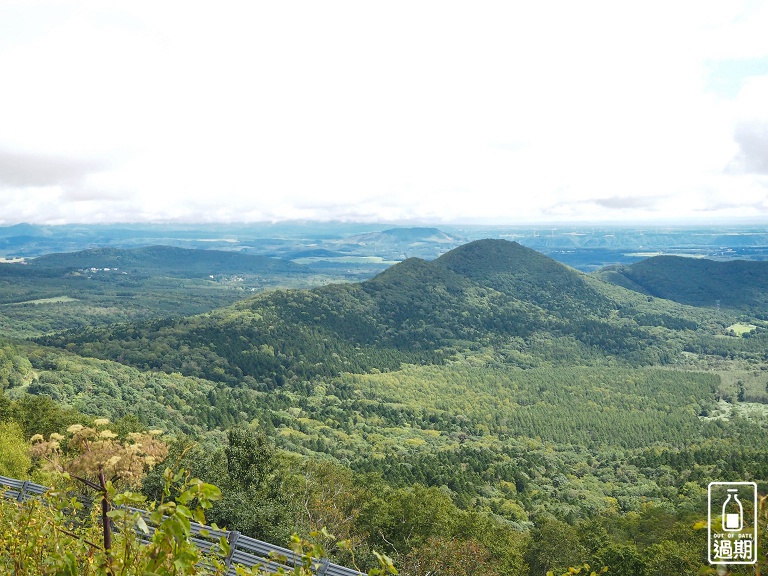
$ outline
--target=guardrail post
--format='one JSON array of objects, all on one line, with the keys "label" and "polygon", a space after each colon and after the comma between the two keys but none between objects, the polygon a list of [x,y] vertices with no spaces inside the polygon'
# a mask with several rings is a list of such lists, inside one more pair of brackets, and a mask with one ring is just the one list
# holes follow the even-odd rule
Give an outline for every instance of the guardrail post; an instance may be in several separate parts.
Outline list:
[{"label": "guardrail post", "polygon": [[30,482],[29,480],[25,480],[22,484],[22,486],[20,487],[17,499],[18,502],[22,502],[26,493],[26,490]]},{"label": "guardrail post", "polygon": [[318,569],[316,573],[317,575],[318,576],[325,576],[326,573],[330,564],[330,562],[328,558],[323,558]]},{"label": "guardrail post", "polygon": [[236,548],[237,542],[240,536],[240,531],[230,531],[227,538],[230,548],[229,554],[225,560],[225,565],[229,568],[231,567],[232,559]]}]

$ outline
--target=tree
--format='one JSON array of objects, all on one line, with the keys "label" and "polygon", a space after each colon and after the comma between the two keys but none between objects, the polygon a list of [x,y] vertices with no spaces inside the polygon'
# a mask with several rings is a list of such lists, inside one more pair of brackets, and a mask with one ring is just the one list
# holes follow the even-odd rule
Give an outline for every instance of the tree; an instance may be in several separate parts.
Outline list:
[{"label": "tree", "polygon": [[598,559],[601,566],[608,566],[611,576],[643,576],[647,573],[645,563],[635,547],[627,544],[612,544],[598,552]]},{"label": "tree", "polygon": [[554,572],[558,574],[568,569],[568,567],[581,564],[587,552],[580,542],[577,529],[566,523],[553,518],[545,518],[534,531],[532,538],[532,543],[525,557],[530,567],[531,574],[544,574],[548,572]]},{"label": "tree", "polygon": [[437,576],[473,576],[478,573],[487,576],[497,576],[498,572],[493,568],[489,552],[483,545],[474,539],[464,540],[436,536],[428,539],[421,547],[414,549],[405,556],[402,563],[401,573],[415,575],[426,574]]},{"label": "tree", "polygon": [[25,478],[31,466],[31,460],[28,454],[28,448],[27,444],[24,440],[21,427],[16,422],[0,422],[0,475],[17,478]]},{"label": "tree", "polygon": [[305,460],[300,462],[298,472],[294,477],[298,484],[296,497],[301,506],[297,506],[295,523],[303,531],[323,533],[324,528],[346,543],[347,548],[340,549],[335,539],[324,540],[323,544],[328,552],[333,554],[340,563],[353,562],[356,550],[363,538],[355,532],[355,521],[361,508],[368,500],[370,495],[367,489],[355,484],[353,474],[348,468],[326,461]]},{"label": "tree", "polygon": [[369,539],[377,545],[385,546],[393,552],[404,555],[412,549],[423,545],[432,536],[450,536],[454,530],[458,511],[449,496],[436,487],[426,488],[417,484],[412,487],[388,491],[383,498],[372,497],[362,508],[357,520],[358,529],[370,535]]},{"label": "tree", "polygon": [[280,467],[280,461],[274,447],[264,434],[252,430],[246,427],[236,427],[227,431],[228,443],[224,450],[227,468],[225,486],[222,499],[208,516],[221,526],[235,527],[244,534],[265,540],[277,542],[287,542],[293,528],[290,524],[292,518],[290,501],[285,489],[285,479]]},{"label": "tree", "polygon": [[656,576],[694,576],[700,573],[699,570],[703,563],[702,548],[698,542],[678,542],[666,540],[660,543],[648,546],[643,552],[647,569],[647,573]]}]

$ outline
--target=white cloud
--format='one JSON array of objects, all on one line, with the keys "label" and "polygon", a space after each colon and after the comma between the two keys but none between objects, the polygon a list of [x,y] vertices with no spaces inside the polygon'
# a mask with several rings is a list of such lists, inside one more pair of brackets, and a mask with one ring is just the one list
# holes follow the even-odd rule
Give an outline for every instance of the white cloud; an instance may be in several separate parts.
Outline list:
[{"label": "white cloud", "polygon": [[[291,1],[276,3],[60,2],[0,3],[0,72],[8,89],[0,92],[0,184],[0,222],[91,219],[222,220],[302,218],[492,220],[675,217],[762,214],[763,179],[733,173],[734,160],[751,152],[749,133],[764,117],[767,75],[740,80],[727,63],[734,59],[768,57],[763,35],[768,23],[766,5],[726,1],[617,3],[609,1],[517,3],[390,2],[384,3]],[[743,87],[734,101],[707,90],[708,64],[714,60]],[[57,206],[35,211],[42,199]]]}]

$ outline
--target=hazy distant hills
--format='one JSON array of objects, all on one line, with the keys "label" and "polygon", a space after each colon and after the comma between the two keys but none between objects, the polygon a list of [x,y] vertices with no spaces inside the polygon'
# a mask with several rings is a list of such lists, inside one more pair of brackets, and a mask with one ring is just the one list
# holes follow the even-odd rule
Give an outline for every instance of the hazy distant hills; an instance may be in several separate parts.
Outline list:
[{"label": "hazy distant hills", "polygon": [[379,232],[375,232],[349,237],[344,239],[344,243],[357,244],[386,243],[385,242],[406,244],[413,243],[428,243],[449,244],[460,242],[460,239],[444,232],[436,228],[416,227],[409,228],[395,228],[389,229]]},{"label": "hazy distant hills", "polygon": [[197,314],[227,305],[264,289],[278,287],[311,287],[338,279],[286,260],[227,251],[188,249],[165,246],[153,246],[133,249],[102,248],[66,253],[49,254],[21,262],[0,262],[0,333],[8,336],[29,337],[75,327],[92,326],[162,317]]},{"label": "hazy distant hills", "polygon": [[228,251],[279,258],[310,266],[319,273],[356,281],[371,277],[396,262],[412,256],[431,260],[454,248],[473,240],[492,238],[513,240],[581,271],[594,271],[609,265],[627,265],[654,255],[678,255],[721,259],[768,260],[768,233],[763,225],[681,226],[677,227],[594,225],[439,225],[422,224],[418,226],[375,223],[294,221],[270,223],[189,224],[88,224],[44,225],[22,224],[0,227],[0,259],[31,258],[53,253],[73,252],[96,247],[125,249],[159,245],[195,249]]},{"label": "hazy distant hills", "polygon": [[517,243],[501,240],[484,240],[463,245],[430,262],[412,257],[371,279],[358,284],[329,285],[311,290],[280,290],[259,295],[202,316],[85,330],[43,339],[43,343],[61,346],[71,345],[81,354],[117,360],[143,368],[178,372],[236,384],[241,382],[270,387],[289,379],[303,380],[345,372],[398,369],[402,363],[440,363],[456,354],[475,353],[487,346],[511,362],[523,365],[540,362],[599,362],[610,356],[630,365],[661,362],[670,352],[658,335],[631,319],[631,305],[618,316],[618,304],[586,276]]},{"label": "hazy distant hills", "polygon": [[379,257],[389,260],[415,256],[431,259],[469,240],[463,235],[443,231],[433,227],[396,227],[373,224],[330,222],[286,222],[286,223],[158,225],[151,224],[79,225],[58,226],[21,224],[0,228],[0,257],[35,257],[47,254],[79,251],[93,247],[125,249],[159,245],[198,249],[213,249],[289,259],[296,258],[315,258]]},{"label": "hazy distant hills", "polygon": [[[395,228],[343,237],[338,239],[325,239],[310,249],[302,249],[294,251],[285,251],[282,256],[316,265],[321,260],[326,266],[337,263],[347,266],[356,259],[375,257],[381,259],[379,269],[372,272],[377,272],[394,263],[410,257],[415,257],[431,260],[454,248],[466,243],[467,239],[461,236],[447,233],[436,228],[424,227],[409,227],[407,228]],[[358,265],[363,261],[357,260]]]},{"label": "hazy distant hills", "polygon": [[306,267],[285,260],[228,251],[189,249],[166,246],[152,246],[134,249],[102,248],[74,252],[44,255],[28,261],[27,265],[34,270],[72,270],[93,268],[102,269],[108,268],[146,275],[160,275],[186,277],[206,276],[220,274],[275,273],[290,273],[297,274],[308,273]]},{"label": "hazy distant hills", "polygon": [[[382,247],[390,250],[413,251],[418,251],[426,249],[430,251],[442,249],[442,252],[466,242],[463,238],[445,232],[436,228],[422,227],[411,227],[407,228],[393,228],[384,230],[380,232],[374,232],[348,237],[337,242],[341,245],[352,245]],[[410,256],[415,254],[407,254]]]},{"label": "hazy distant hills", "polygon": [[0,238],[32,238],[46,235],[45,230],[43,227],[25,223],[21,223],[15,225],[4,227],[0,227]]},{"label": "hazy distant hills", "polygon": [[719,303],[722,307],[742,309],[765,313],[768,305],[768,262],[739,260],[722,261],[674,256],[659,256],[649,258],[628,266],[610,266],[594,274],[605,281],[650,295],[694,306],[714,307]]}]

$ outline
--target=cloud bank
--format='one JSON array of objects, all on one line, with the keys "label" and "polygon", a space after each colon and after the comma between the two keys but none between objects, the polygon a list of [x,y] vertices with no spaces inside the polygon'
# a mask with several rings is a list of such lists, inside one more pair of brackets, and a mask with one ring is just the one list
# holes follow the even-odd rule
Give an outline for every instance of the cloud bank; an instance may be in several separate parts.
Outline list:
[{"label": "cloud bank", "polygon": [[397,220],[497,222],[765,217],[768,213],[767,103],[768,99],[768,4],[743,2],[648,2],[636,5],[606,1],[466,4],[396,1],[380,5],[348,1],[196,4],[41,0],[0,5],[0,69],[5,85],[0,101],[0,225],[19,222],[226,221],[301,219]]}]

